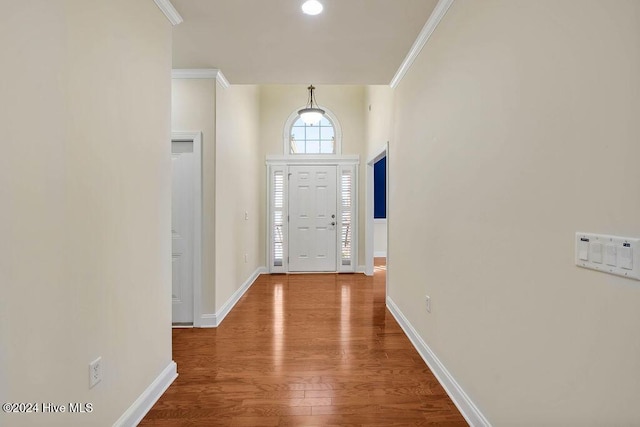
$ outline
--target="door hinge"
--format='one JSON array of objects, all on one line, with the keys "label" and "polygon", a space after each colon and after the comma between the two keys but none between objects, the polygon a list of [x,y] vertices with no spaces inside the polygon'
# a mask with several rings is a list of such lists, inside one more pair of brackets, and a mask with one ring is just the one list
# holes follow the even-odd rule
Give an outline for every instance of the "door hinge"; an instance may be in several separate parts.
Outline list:
[{"label": "door hinge", "polygon": [[287,219],[288,223],[290,221],[290,217],[288,214]]},{"label": "door hinge", "polygon": [[287,257],[287,263],[289,263],[289,257]]}]

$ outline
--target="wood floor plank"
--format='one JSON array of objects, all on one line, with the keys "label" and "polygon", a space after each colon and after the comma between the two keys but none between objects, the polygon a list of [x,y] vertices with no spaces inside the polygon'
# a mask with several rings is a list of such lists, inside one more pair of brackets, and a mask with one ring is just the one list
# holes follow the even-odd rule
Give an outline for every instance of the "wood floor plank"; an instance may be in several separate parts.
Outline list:
[{"label": "wood floor plank", "polygon": [[362,275],[262,275],[228,315],[221,326],[215,329],[173,329],[173,357],[178,365],[179,376],[141,422],[140,426],[332,426],[375,426],[418,425],[467,426],[463,418],[385,307],[385,269],[378,265],[373,278]]}]

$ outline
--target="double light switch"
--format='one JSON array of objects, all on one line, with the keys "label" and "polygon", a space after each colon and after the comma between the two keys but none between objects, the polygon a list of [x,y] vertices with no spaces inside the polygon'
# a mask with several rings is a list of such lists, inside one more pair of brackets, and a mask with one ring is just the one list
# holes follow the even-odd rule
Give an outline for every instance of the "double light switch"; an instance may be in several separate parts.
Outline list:
[{"label": "double light switch", "polygon": [[587,268],[640,280],[640,239],[615,236],[601,235],[586,233],[576,233],[576,265]]}]

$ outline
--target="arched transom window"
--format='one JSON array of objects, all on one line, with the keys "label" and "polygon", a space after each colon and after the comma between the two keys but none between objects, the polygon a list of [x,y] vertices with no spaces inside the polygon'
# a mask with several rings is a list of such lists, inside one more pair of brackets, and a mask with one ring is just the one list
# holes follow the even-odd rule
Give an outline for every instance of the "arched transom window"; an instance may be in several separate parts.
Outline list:
[{"label": "arched transom window", "polygon": [[297,111],[290,116],[285,125],[284,133],[285,139],[285,154],[292,155],[301,155],[305,154],[312,155],[332,155],[341,154],[341,130],[337,118],[329,111],[325,109],[326,113],[318,123],[311,125],[307,124],[298,116]]},{"label": "arched transom window", "polygon": [[332,123],[324,116],[319,123],[312,125],[308,125],[300,118],[295,122],[291,128],[290,147],[290,154],[335,154],[335,132]]}]

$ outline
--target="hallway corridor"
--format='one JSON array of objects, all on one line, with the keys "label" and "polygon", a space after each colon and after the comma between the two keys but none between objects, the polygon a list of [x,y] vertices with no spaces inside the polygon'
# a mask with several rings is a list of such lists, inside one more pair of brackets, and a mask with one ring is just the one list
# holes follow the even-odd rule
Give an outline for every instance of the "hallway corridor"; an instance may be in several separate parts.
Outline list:
[{"label": "hallway corridor", "polygon": [[209,426],[263,426],[432,425],[465,426],[465,421],[386,308],[385,303],[385,269],[377,268],[374,278],[358,274],[278,275],[261,275],[217,329],[173,329],[173,356],[178,365],[179,376],[142,422],[141,426],[173,426],[186,425]]}]

